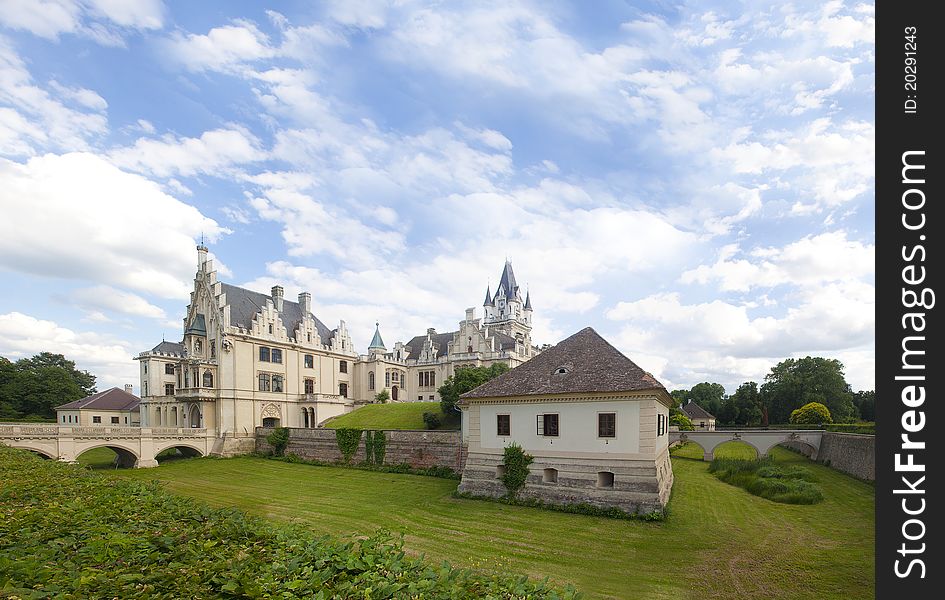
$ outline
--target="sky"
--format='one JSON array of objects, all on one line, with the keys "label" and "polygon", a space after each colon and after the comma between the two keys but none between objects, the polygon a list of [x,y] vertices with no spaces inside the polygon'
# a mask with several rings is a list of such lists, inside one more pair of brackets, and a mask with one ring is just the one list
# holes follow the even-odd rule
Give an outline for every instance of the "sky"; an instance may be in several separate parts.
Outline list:
[{"label": "sky", "polygon": [[289,300],[308,290],[316,316],[332,328],[345,319],[356,347],[364,354],[378,321],[387,347],[434,329],[454,331],[468,306],[481,310],[487,284],[495,290],[506,258],[534,304],[533,343],[552,344],[589,325],[671,390],[712,380],[731,393],[744,381],[760,381],[782,359],[812,355],[839,359],[854,390],[874,388],[874,8],[859,2],[691,2],[603,0],[599,2],[272,2],[123,0],[0,0],[0,355],[14,360],[43,351],[60,352],[97,376],[100,388],[138,382],[136,355],[163,340],[179,341],[196,265],[195,243],[204,238],[223,281],[265,292],[281,284]]}]

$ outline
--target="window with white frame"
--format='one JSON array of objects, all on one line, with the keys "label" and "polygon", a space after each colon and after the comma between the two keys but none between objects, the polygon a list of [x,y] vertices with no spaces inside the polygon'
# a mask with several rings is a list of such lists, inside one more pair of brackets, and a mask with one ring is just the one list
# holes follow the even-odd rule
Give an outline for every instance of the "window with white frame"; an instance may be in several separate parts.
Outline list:
[{"label": "window with white frame", "polygon": [[559,437],[559,413],[546,413],[537,415],[537,435],[545,437]]}]

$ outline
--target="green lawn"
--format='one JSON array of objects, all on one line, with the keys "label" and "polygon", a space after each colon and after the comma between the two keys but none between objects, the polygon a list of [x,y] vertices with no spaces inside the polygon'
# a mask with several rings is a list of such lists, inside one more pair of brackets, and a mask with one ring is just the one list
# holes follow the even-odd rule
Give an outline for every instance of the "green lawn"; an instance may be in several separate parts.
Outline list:
[{"label": "green lawn", "polygon": [[365,429],[421,430],[426,428],[422,415],[426,412],[434,412],[439,416],[442,424],[444,418],[438,402],[405,402],[403,403],[371,404],[357,409],[352,412],[329,421],[323,425],[329,428],[342,428],[347,427]]},{"label": "green lawn", "polygon": [[[380,527],[404,534],[407,549],[462,566],[522,573],[573,584],[592,598],[759,598],[852,599],[873,597],[874,487],[809,461],[800,455],[776,447],[772,453],[778,462],[804,465],[815,473],[827,499],[816,505],[778,505],[720,481],[708,473],[699,448],[690,444],[673,457],[675,481],[668,520],[662,523],[626,521],[553,512],[450,497],[457,482],[434,478],[292,464],[255,458],[199,459],[173,462],[156,469],[113,471],[120,476],[164,480],[169,490],[219,506],[234,506],[274,519],[300,521],[316,532],[340,534],[372,532]],[[736,443],[717,448],[716,455],[753,457],[752,448]]]}]

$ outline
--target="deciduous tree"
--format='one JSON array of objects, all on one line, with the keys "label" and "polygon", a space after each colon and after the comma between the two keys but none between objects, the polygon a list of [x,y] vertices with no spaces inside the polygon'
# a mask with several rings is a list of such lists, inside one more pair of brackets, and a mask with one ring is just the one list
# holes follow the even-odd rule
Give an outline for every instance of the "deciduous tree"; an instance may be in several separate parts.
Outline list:
[{"label": "deciduous tree", "polygon": [[792,411],[811,402],[817,402],[825,405],[836,422],[849,422],[854,416],[853,393],[845,379],[842,363],[835,359],[808,356],[800,359],[787,359],[777,364],[765,378],[765,382],[761,389],[761,394],[763,405],[767,411],[768,422],[777,423],[787,423]]}]

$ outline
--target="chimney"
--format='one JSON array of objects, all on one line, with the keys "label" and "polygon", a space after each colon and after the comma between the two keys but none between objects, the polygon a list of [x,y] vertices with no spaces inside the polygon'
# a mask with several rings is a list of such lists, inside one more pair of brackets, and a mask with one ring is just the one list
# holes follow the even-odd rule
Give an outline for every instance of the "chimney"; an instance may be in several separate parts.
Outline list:
[{"label": "chimney", "polygon": [[272,287],[271,293],[273,301],[275,307],[278,312],[282,312],[283,308],[283,303],[284,289],[280,286],[277,285]]},{"label": "chimney", "polygon": [[125,384],[124,387],[124,391],[129,394],[133,394],[133,385],[131,384]]},{"label": "chimney", "polygon": [[466,313],[465,320],[467,321],[471,321],[475,319],[475,308],[467,308],[465,312]]},{"label": "chimney", "polygon": [[303,318],[308,316],[311,312],[311,294],[307,292],[301,292],[298,297],[298,301]]}]

